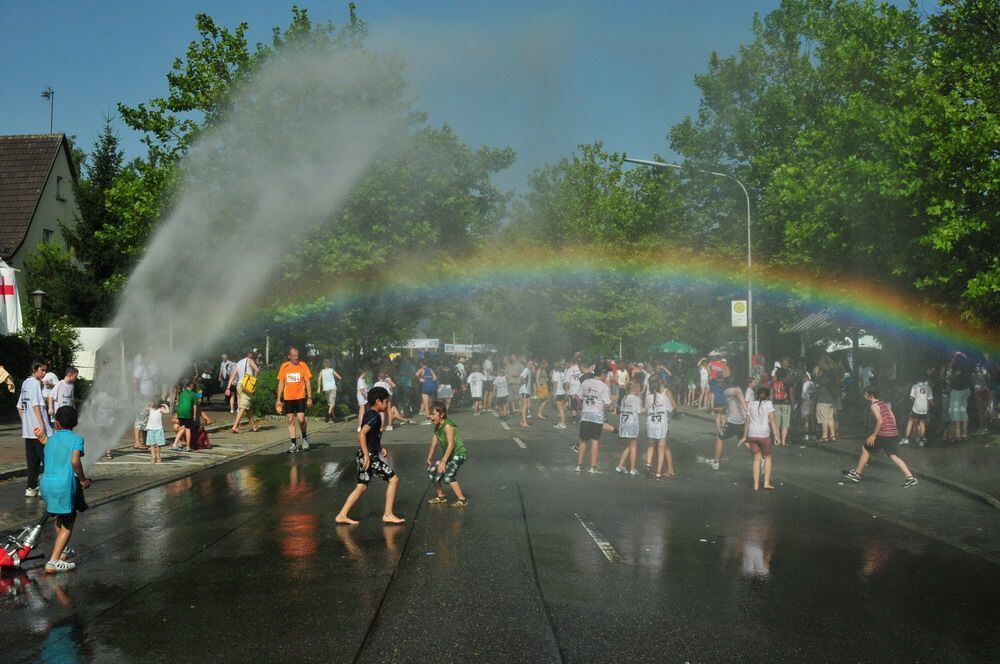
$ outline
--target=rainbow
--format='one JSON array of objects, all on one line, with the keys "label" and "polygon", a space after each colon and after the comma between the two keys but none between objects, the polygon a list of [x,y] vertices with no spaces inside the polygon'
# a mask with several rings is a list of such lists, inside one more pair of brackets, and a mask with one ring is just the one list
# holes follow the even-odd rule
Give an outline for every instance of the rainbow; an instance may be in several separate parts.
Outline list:
[{"label": "rainbow", "polygon": [[[406,261],[392,264],[392,270],[348,275],[331,284],[313,282],[282,300],[290,304],[277,306],[273,312],[279,321],[290,322],[307,317],[316,317],[348,306],[378,291],[394,298],[443,297],[463,297],[487,287],[500,285],[524,287],[557,283],[582,284],[589,279],[626,277],[665,288],[740,292],[747,287],[746,265],[724,259],[707,259],[688,250],[672,248],[639,253],[621,254],[579,246],[552,252],[535,248],[473,253],[459,259],[441,259],[431,266]],[[902,335],[914,341],[949,349],[976,350],[994,355],[1000,348],[1000,334],[991,326],[976,326],[962,320],[958,313],[949,307],[927,303],[914,296],[862,278],[820,278],[802,269],[756,264],[753,271],[754,300],[781,303],[794,302],[804,310],[829,309],[844,322]]]}]

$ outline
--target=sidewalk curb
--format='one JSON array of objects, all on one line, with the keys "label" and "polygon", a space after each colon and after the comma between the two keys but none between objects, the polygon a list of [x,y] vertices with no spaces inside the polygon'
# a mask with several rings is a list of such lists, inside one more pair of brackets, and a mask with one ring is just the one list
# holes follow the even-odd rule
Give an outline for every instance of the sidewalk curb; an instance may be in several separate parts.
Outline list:
[{"label": "sidewalk curb", "polygon": [[[986,492],[969,486],[914,467],[914,472],[921,478],[925,478],[934,483],[985,503],[995,509],[1000,510],[1000,500]],[[832,447],[816,446],[807,446],[807,449],[813,449],[828,453],[855,458],[857,453]],[[685,417],[691,417],[712,423],[714,423],[714,418],[698,413],[691,413],[682,411]],[[881,465],[887,462],[873,455],[871,462]]]}]

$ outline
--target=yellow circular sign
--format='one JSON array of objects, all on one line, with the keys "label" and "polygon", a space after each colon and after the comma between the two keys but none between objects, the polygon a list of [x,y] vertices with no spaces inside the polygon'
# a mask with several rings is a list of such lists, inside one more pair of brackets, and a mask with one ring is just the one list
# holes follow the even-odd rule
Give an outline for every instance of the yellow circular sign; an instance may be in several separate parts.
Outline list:
[{"label": "yellow circular sign", "polygon": [[744,313],[746,309],[746,304],[741,301],[739,302],[734,302],[732,306],[734,312],[740,314]]}]

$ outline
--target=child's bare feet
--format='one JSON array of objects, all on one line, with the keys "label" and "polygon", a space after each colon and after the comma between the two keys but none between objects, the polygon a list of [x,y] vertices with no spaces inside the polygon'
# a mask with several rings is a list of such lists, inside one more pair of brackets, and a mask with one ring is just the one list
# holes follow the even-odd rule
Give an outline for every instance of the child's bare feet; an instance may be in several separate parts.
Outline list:
[{"label": "child's bare feet", "polygon": [[354,520],[346,516],[338,514],[335,518],[336,523],[340,524],[353,525],[357,525],[360,523],[356,520]]},{"label": "child's bare feet", "polygon": [[767,490],[772,490],[776,488],[772,485],[766,484],[763,488]]},{"label": "child's bare feet", "polygon": [[402,524],[406,520],[393,514],[383,515],[383,522],[387,523],[396,524]]}]

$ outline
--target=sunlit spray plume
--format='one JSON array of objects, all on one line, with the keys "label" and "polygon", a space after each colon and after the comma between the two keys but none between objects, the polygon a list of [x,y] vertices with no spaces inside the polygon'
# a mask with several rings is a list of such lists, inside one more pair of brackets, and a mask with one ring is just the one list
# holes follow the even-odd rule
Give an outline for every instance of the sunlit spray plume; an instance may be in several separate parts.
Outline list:
[{"label": "sunlit spray plume", "polygon": [[192,360],[228,331],[238,313],[263,298],[278,263],[302,253],[300,238],[310,227],[331,222],[351,189],[376,157],[385,158],[401,141],[405,125],[400,86],[387,79],[388,68],[376,56],[342,47],[332,51],[286,52],[267,59],[251,79],[234,94],[224,119],[200,137],[182,164],[180,185],[171,207],[126,286],[113,326],[121,329],[122,346],[106,353],[85,408],[81,432],[87,439],[89,464],[121,439],[145,404],[132,385],[134,357],[141,354],[143,363],[155,365],[159,384],[170,384],[190,371]]}]

